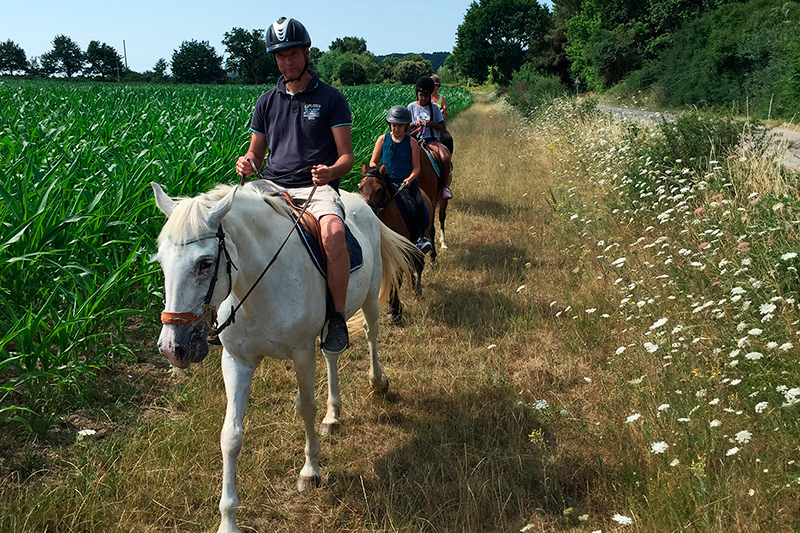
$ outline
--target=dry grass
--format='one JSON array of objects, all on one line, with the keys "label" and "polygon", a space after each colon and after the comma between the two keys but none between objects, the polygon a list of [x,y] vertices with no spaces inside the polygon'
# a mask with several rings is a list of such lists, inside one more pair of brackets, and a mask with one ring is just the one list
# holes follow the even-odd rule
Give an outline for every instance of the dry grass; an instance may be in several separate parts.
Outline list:
[{"label": "dry grass", "polygon": [[[606,364],[625,327],[610,321],[601,329],[582,316],[565,321],[567,301],[595,308],[610,283],[588,267],[579,251],[583,237],[556,215],[548,201],[554,178],[548,148],[531,142],[500,109],[480,100],[449,125],[455,140],[453,199],[447,223],[449,249],[440,255],[439,266],[424,270],[422,300],[406,295],[406,318],[402,328],[383,323],[379,338],[381,357],[392,390],[386,398],[368,394],[366,344],[360,337],[340,360],[343,413],[341,433],[322,440],[321,468],[324,479],[321,489],[298,494],[293,487],[302,464],[303,433],[294,409],[295,377],[285,362],[265,361],[257,372],[245,424],[244,446],[239,464],[240,525],[243,531],[282,532],[459,532],[518,531],[527,525],[532,532],[612,530],[613,494],[619,485],[646,465],[622,463],[627,440],[643,438],[634,434],[600,442],[604,429],[635,405]],[[0,530],[17,532],[94,531],[112,532],[211,531],[217,527],[221,468],[218,440],[225,404],[218,354],[212,354],[187,380],[170,380],[168,390],[130,423],[118,424],[101,440],[86,439],[73,444],[27,443],[36,461],[6,460],[0,492]],[[319,364],[318,403],[325,406],[324,365]],[[576,517],[590,513],[595,517],[591,527]],[[535,410],[536,400],[546,400],[549,407]]]}]

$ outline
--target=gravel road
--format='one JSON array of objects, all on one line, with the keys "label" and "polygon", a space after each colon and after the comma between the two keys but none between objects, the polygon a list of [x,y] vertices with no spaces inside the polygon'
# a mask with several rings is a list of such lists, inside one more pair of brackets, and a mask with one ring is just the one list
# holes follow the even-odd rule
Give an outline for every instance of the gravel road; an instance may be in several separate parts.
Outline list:
[{"label": "gravel road", "polygon": [[[652,123],[659,123],[663,121],[669,122],[675,119],[674,114],[602,105],[598,105],[597,109],[622,117],[626,119]],[[800,132],[796,131],[779,128],[773,128],[771,131],[775,134],[776,140],[787,141],[788,147],[784,159],[784,164],[788,167],[793,169],[800,170]]]}]

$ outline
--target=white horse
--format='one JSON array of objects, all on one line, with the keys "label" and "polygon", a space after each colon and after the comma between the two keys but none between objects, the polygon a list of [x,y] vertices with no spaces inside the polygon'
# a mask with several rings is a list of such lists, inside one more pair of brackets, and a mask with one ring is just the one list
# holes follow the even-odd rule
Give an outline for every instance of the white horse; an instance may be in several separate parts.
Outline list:
[{"label": "white horse", "polygon": [[[296,486],[300,491],[321,483],[318,461],[320,446],[314,427],[317,408],[314,397],[316,342],[325,322],[326,282],[313,265],[297,234],[291,236],[275,259],[275,254],[294,225],[283,199],[263,195],[250,186],[219,186],[210,192],[175,202],[157,183],[152,183],[157,206],[168,218],[158,240],[158,259],[165,276],[165,311],[162,315],[163,326],[158,343],[160,351],[174,367],[185,368],[208,355],[207,335],[216,321],[216,308],[226,318],[241,301],[233,322],[219,334],[223,347],[221,362],[228,403],[220,440],[223,457],[223,487],[219,506],[222,516],[219,532],[238,532],[235,517],[239,504],[236,487],[237,460],[243,440],[243,421],[255,369],[263,358],[292,359],[298,382],[296,408],[306,428],[305,461]],[[363,249],[363,266],[351,273],[347,296],[347,317],[362,309],[371,358],[369,376],[372,389],[387,391],[389,383],[378,362],[377,337],[379,308],[399,279],[398,272],[409,270],[415,247],[381,223],[360,196],[342,191],[347,223]],[[328,375],[328,402],[320,433],[330,433],[339,427],[340,400],[337,371],[337,356],[325,353]],[[259,282],[255,283],[273,257],[275,262]],[[252,295],[244,297],[252,287]]]}]

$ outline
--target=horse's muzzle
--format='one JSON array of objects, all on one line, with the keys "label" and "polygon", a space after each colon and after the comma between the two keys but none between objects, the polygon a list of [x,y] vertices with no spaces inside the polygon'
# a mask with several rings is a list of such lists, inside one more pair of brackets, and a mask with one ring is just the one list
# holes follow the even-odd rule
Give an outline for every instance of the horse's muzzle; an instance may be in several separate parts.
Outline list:
[{"label": "horse's muzzle", "polygon": [[172,366],[183,369],[188,368],[191,363],[201,362],[207,355],[209,350],[207,325],[202,320],[190,324],[180,325],[167,324],[163,326],[158,342],[159,352],[166,357]]}]

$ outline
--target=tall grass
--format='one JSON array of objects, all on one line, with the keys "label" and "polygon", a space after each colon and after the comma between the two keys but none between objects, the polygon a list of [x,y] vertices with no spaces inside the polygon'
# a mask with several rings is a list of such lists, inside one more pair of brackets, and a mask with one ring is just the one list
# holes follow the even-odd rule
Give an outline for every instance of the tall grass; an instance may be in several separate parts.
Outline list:
[{"label": "tall grass", "polygon": [[[162,297],[157,265],[150,259],[162,220],[153,204],[148,182],[160,182],[174,195],[193,195],[219,182],[234,182],[233,162],[248,147],[251,110],[263,87],[142,86],[0,81],[0,199],[0,324],[0,423],[12,420],[26,422],[32,414],[48,414],[57,398],[80,403],[84,390],[79,377],[132,355],[124,334],[131,321],[153,327]],[[354,147],[357,161],[368,161],[375,138],[384,130],[386,108],[413,100],[413,88],[398,86],[344,87],[353,115]],[[469,92],[453,88],[451,106],[456,113],[469,105]],[[352,188],[358,180],[355,171],[346,177],[344,186]]]},{"label": "tall grass", "polygon": [[798,174],[781,166],[781,154],[746,126],[738,125],[738,136],[748,142],[730,142],[733,124],[687,114],[675,124],[648,128],[589,112],[573,100],[559,100],[530,131],[533,138],[548,144],[553,155],[555,181],[550,194],[552,210],[576,237],[563,251],[569,263],[576,265],[574,285],[593,279],[601,282],[590,294],[567,295],[562,318],[576,322],[589,338],[612,327],[618,333],[601,366],[610,376],[596,386],[597,407],[610,413],[612,419],[597,429],[598,448],[603,447],[604,468],[618,472],[600,479],[619,524],[631,523],[637,531],[796,531],[800,483],[798,405],[800,401],[800,373],[797,366],[800,247],[797,240],[800,205]]}]

